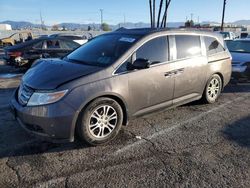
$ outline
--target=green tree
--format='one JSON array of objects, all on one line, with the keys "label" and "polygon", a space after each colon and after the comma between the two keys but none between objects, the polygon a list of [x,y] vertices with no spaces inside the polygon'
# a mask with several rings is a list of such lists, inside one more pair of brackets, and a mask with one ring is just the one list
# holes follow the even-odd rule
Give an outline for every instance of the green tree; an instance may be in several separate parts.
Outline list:
[{"label": "green tree", "polygon": [[103,23],[101,26],[101,30],[106,31],[110,31],[111,30],[108,24],[107,23]]},{"label": "green tree", "polygon": [[185,27],[194,27],[194,21],[193,20],[189,20],[185,23]]}]

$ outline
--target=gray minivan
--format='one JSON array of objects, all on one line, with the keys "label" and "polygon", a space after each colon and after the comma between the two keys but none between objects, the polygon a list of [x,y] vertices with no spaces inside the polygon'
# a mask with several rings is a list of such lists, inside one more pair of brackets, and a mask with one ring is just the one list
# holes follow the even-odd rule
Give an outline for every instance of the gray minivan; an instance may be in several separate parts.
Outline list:
[{"label": "gray minivan", "polygon": [[98,36],[65,57],[61,59],[49,59],[37,61],[23,77],[20,86],[16,91],[11,101],[11,107],[16,118],[23,128],[30,132],[56,142],[74,141],[76,135],[91,145],[98,145],[107,143],[117,135],[122,125],[127,125],[129,120],[158,110],[180,105],[201,99],[208,103],[214,103],[218,98],[222,90],[230,81],[231,73],[231,57],[221,36],[211,32],[184,30],[146,29],[124,29]]}]

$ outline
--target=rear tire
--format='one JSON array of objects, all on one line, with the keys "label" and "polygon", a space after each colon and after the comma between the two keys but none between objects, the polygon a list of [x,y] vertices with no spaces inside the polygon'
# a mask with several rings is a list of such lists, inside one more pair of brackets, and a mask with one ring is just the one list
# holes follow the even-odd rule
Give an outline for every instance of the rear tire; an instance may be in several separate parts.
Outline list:
[{"label": "rear tire", "polygon": [[216,102],[220,95],[222,90],[222,80],[220,76],[216,74],[212,76],[208,81],[206,87],[204,91],[203,98],[203,100],[205,103],[212,104]]},{"label": "rear tire", "polygon": [[88,143],[88,144],[96,146],[97,145],[101,145],[105,144],[109,142],[116,137],[122,126],[123,114],[122,108],[121,107],[115,100],[108,98],[98,98],[89,104],[82,113],[77,126],[77,133],[80,139]]}]

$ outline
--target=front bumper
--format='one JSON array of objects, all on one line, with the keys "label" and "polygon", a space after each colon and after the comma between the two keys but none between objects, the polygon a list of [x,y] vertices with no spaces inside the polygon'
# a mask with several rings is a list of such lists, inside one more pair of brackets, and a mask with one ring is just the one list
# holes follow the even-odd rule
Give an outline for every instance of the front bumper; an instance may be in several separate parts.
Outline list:
[{"label": "front bumper", "polygon": [[75,110],[68,105],[63,101],[49,105],[33,107],[29,107],[20,105],[17,100],[17,92],[16,90],[10,104],[11,110],[16,119],[23,128],[28,132],[43,140],[46,140],[52,142],[58,143],[73,142],[74,140],[74,131],[75,127],[73,123],[73,119],[75,114]]}]

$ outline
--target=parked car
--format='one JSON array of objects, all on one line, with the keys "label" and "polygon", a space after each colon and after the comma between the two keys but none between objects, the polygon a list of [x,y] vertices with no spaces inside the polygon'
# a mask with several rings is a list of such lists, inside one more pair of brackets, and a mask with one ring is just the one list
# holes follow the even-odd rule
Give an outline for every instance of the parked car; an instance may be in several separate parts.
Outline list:
[{"label": "parked car", "polygon": [[221,32],[219,33],[223,36],[224,40],[232,40],[236,39],[236,35],[232,32]]},{"label": "parked car", "polygon": [[5,53],[5,57],[4,58],[8,63],[13,64],[20,67],[23,66],[31,66],[34,61],[41,58],[57,58],[62,57],[69,53],[80,46],[80,44],[73,41],[73,40],[63,37],[42,37],[27,42],[10,47],[4,48]]},{"label": "parked car", "polygon": [[34,37],[32,33],[28,31],[24,31],[16,33],[15,33],[8,37],[1,39],[0,40],[0,46],[5,47],[10,46],[14,46],[16,44],[22,43],[29,40],[32,40]]},{"label": "parked car", "polygon": [[250,79],[250,39],[237,39],[239,40],[232,41],[228,41],[227,44],[228,48],[232,55],[233,61],[232,59],[232,64],[233,70],[232,68],[233,74],[233,78],[238,79],[236,80],[242,79],[246,79],[244,80]]},{"label": "parked car", "polygon": [[222,90],[229,82],[231,75],[231,56],[224,44],[223,38],[219,35],[209,32],[177,30],[137,29],[122,30],[98,36],[68,55],[62,59],[51,59],[39,61],[24,75],[20,86],[16,91],[11,101],[13,112],[18,121],[24,129],[36,135],[58,142],[73,141],[76,133],[83,140],[92,145],[98,145],[107,143],[117,135],[122,125],[127,125],[130,120],[157,110],[178,106],[196,100],[202,99],[208,103],[215,103]]},{"label": "parked car", "polygon": [[79,35],[75,35],[71,34],[62,33],[60,34],[54,34],[49,36],[52,37],[62,37],[67,38],[74,41],[75,42],[80,44],[81,45],[82,45],[88,42],[88,38],[84,35],[83,36]]}]

